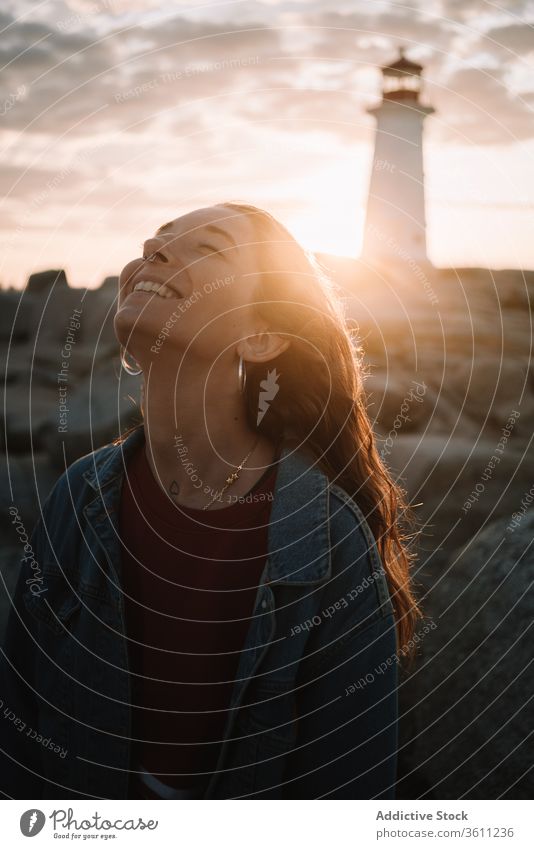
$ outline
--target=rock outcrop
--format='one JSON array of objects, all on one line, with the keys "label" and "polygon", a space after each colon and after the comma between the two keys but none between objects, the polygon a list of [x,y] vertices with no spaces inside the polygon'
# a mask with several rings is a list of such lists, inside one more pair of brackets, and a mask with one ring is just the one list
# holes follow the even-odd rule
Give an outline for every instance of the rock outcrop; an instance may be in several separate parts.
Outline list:
[{"label": "rock outcrop", "polygon": [[534,776],[532,768],[532,733],[534,726],[534,667],[532,660],[534,616],[532,587],[534,579],[534,511],[526,511],[514,528],[509,517],[492,523],[451,554],[449,563],[436,578],[425,600],[425,609],[436,626],[421,639],[418,663],[403,676],[400,692],[401,724],[401,777],[397,792],[398,798],[457,799],[462,798],[493,799],[498,798],[531,799],[534,791]]}]

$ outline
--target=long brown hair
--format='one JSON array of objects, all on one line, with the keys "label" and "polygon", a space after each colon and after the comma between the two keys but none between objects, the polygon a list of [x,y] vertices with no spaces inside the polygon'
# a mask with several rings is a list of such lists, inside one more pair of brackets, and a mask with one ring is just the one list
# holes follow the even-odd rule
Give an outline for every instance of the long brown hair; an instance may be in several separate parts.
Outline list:
[{"label": "long brown hair", "polygon": [[261,273],[255,288],[254,299],[258,313],[265,319],[272,331],[287,336],[292,342],[287,350],[268,363],[268,370],[279,373],[278,391],[258,425],[260,382],[266,378],[266,368],[247,363],[246,401],[249,424],[275,442],[289,435],[310,451],[331,482],[337,483],[353,498],[363,512],[375,538],[386,572],[396,619],[398,654],[407,660],[414,655],[410,646],[416,623],[422,615],[414,594],[410,574],[414,554],[408,547],[414,537],[415,517],[405,499],[405,492],[392,478],[380,456],[367,410],[362,349],[352,337],[333,283],[313,255],[304,250],[284,226],[268,212],[249,204],[226,202],[222,206],[251,217],[257,237],[258,264]]}]

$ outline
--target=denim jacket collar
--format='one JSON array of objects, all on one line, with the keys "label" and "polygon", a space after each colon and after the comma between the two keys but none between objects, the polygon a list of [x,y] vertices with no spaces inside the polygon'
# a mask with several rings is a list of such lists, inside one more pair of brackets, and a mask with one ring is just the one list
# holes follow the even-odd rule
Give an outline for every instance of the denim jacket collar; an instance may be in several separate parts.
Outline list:
[{"label": "denim jacket collar", "polygon": [[[268,535],[268,558],[265,575],[265,584],[277,583],[301,585],[320,583],[331,576],[328,504],[329,483],[326,475],[315,465],[315,460],[301,449],[292,448],[286,443],[281,450],[275,486]],[[144,427],[141,425],[126,436],[122,442],[113,444],[93,455],[93,467],[83,473],[84,480],[98,493],[124,474],[124,468],[133,452],[145,440]]]}]

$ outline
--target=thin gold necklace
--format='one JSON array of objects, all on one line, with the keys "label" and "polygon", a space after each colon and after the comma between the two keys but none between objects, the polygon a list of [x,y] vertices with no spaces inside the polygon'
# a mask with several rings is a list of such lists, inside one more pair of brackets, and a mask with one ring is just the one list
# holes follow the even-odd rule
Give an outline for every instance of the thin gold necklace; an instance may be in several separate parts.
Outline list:
[{"label": "thin gold necklace", "polygon": [[215,494],[209,502],[201,509],[205,510],[209,508],[215,501],[221,497],[224,493],[239,477],[244,465],[259,443],[259,436],[251,449],[235,469],[226,479],[225,484],[221,490]]}]

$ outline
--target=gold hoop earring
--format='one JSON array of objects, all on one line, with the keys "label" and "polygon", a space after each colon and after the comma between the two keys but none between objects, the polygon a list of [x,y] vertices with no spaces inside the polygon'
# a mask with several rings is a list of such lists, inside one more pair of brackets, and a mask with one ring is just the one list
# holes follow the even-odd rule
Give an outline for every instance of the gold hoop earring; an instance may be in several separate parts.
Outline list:
[{"label": "gold hoop earring", "polygon": [[[127,361],[126,358],[126,349],[121,344],[120,349],[120,359],[121,365],[124,370],[128,375],[133,376],[137,376],[142,373],[142,369],[138,367],[138,370],[133,369]],[[136,363],[137,367],[139,365]]]},{"label": "gold hoop earring", "polygon": [[246,385],[246,378],[247,380],[245,364],[244,360],[241,355],[239,359],[238,370],[238,379],[239,389],[242,394],[244,394]]}]

